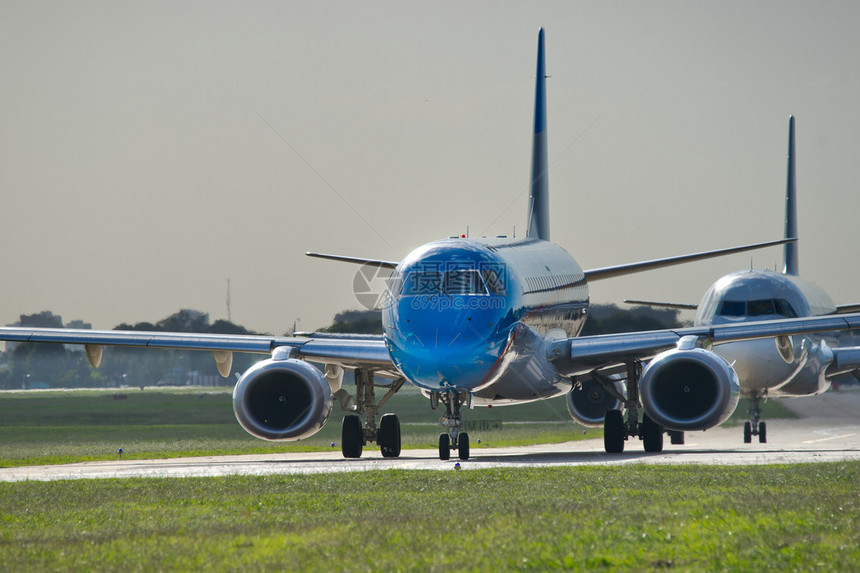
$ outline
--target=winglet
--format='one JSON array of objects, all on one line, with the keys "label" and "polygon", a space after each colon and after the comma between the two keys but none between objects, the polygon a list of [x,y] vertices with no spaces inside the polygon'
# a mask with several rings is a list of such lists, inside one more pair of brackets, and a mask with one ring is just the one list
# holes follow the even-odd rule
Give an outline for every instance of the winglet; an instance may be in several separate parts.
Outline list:
[{"label": "winglet", "polygon": [[545,32],[542,27],[539,32],[538,43],[537,65],[535,95],[534,132],[530,187],[530,196],[527,237],[545,240],[549,240],[548,170],[547,147],[546,91],[545,46]]},{"label": "winglet", "polygon": [[[796,201],[795,156],[795,116],[789,116],[789,141],[788,145],[787,178],[785,209],[785,238],[797,238]],[[784,267],[783,274],[790,275],[797,275],[799,271],[798,264],[798,251],[796,242],[785,243],[784,250]]]}]

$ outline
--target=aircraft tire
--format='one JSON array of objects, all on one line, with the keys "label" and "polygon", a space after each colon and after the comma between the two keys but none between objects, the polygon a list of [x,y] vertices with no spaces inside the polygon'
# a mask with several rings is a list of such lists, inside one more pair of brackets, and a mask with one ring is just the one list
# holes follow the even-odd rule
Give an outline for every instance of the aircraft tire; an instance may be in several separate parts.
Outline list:
[{"label": "aircraft tire", "polygon": [[658,453],[663,451],[663,428],[655,422],[647,415],[647,414],[643,416],[642,429],[643,444],[646,452],[653,453]]},{"label": "aircraft tire", "polygon": [[621,411],[616,409],[607,410],[604,420],[604,445],[606,453],[622,453],[624,448],[625,434],[625,427]]},{"label": "aircraft tire", "polygon": [[764,421],[760,421],[758,431],[759,443],[765,443],[767,442],[766,433],[766,424]]},{"label": "aircraft tire", "polygon": [[669,435],[671,444],[674,445],[685,445],[685,436],[683,431],[673,430],[668,430],[667,433]]},{"label": "aircraft tire", "polygon": [[751,424],[748,420],[744,425],[744,431],[743,429],[744,435],[744,443],[751,443],[751,439],[752,433],[751,428]]},{"label": "aircraft tire", "polygon": [[399,420],[396,414],[389,413],[382,416],[380,421],[378,442],[383,457],[390,458],[398,458],[401,452],[401,437]]},{"label": "aircraft tire", "polygon": [[463,432],[459,434],[458,439],[458,447],[459,459],[463,460],[467,460],[470,455],[470,444],[469,437],[468,433]]},{"label": "aircraft tire", "polygon": [[355,415],[348,415],[343,418],[341,439],[342,441],[342,453],[345,458],[361,458],[363,447],[363,430],[359,416]]},{"label": "aircraft tire", "polygon": [[442,433],[444,434],[440,434],[439,441],[439,460],[450,460],[450,436],[446,433]]}]

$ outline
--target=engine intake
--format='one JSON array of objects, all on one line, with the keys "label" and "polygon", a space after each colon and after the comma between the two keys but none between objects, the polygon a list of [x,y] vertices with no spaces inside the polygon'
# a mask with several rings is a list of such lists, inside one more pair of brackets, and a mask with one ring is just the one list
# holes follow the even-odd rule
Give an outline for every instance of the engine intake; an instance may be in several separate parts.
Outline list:
[{"label": "engine intake", "polygon": [[659,354],[647,365],[640,378],[640,395],[643,406],[650,418],[666,429],[689,431],[705,430],[720,424],[731,416],[739,400],[739,384],[737,376],[730,364],[713,352],[699,348],[689,349],[672,349]]},{"label": "engine intake", "polygon": [[239,423],[247,432],[261,439],[284,441],[293,441],[308,437],[319,431],[326,424],[332,409],[332,392],[329,384],[319,370],[302,360],[274,358],[257,363],[244,373],[234,388],[233,397],[234,412]]},{"label": "engine intake", "polygon": [[[619,399],[609,392],[596,380],[590,376],[580,376],[576,378],[579,384],[574,386],[566,396],[567,407],[572,418],[581,425],[588,427],[603,427],[606,412],[611,409],[623,409],[623,405]],[[617,392],[623,395],[623,384],[620,379],[613,379],[612,384]]]}]

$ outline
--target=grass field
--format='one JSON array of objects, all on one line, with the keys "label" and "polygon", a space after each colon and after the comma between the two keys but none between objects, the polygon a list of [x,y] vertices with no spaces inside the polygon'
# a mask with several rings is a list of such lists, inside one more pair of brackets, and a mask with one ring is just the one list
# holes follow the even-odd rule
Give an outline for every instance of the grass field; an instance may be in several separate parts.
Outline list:
[{"label": "grass field", "polygon": [[64,482],[0,483],[0,569],[7,571],[248,570],[446,571],[451,570],[601,570],[860,571],[860,462],[762,467],[669,467],[651,466],[583,467],[427,472],[393,470],[337,475],[68,481]]},{"label": "grass field", "polygon": [[[340,448],[340,422],[343,414],[336,404],[332,417],[322,431],[309,439],[292,443],[270,443],[251,437],[236,422],[232,411],[231,394],[225,389],[192,388],[188,389],[149,389],[4,392],[0,393],[0,467],[99,460],[116,458],[120,447],[125,458],[138,459],[204,455],[261,453],[318,450]],[[563,397],[524,405],[491,409],[479,408],[464,412],[466,421],[501,421],[501,430],[470,431],[473,448],[541,443],[554,443],[601,436],[602,430],[585,429],[571,421]],[[430,410],[428,400],[412,388],[401,390],[386,406],[401,417],[404,448],[434,447],[440,431],[437,421],[443,412]],[[788,414],[772,401],[767,404],[764,418],[783,417]],[[748,407],[742,404],[735,413],[742,420]]]}]

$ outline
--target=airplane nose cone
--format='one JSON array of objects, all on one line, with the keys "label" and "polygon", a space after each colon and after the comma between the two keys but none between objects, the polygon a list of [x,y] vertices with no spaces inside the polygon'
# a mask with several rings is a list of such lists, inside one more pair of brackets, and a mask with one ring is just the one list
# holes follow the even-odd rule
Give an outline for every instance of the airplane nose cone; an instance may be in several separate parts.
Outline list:
[{"label": "airplane nose cone", "polygon": [[397,325],[386,329],[389,350],[396,365],[408,378],[420,386],[430,389],[441,389],[450,388],[473,389],[481,384],[491,372],[504,347],[507,337],[494,313],[486,310],[452,311],[437,309],[429,313],[410,308],[399,308]]}]

